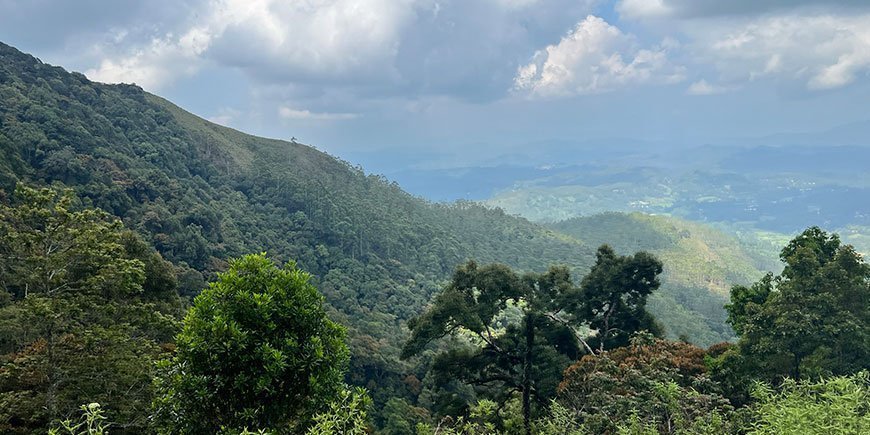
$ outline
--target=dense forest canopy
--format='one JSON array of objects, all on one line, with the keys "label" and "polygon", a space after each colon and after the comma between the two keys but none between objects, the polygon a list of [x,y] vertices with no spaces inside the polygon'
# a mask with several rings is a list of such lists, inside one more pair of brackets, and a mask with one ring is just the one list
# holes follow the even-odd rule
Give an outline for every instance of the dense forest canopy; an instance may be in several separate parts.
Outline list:
[{"label": "dense forest canopy", "polygon": [[837,405],[827,416],[847,428],[867,428],[867,371],[870,351],[870,269],[854,248],[816,227],[789,241],[780,254],[784,267],[764,261],[763,248],[745,249],[722,233],[682,221],[639,215],[608,214],[543,226],[473,202],[432,203],[405,193],[398,185],[303,144],[254,137],[205,121],[133,85],[101,85],[0,44],[0,417],[0,431],[15,433],[180,433],[673,433],[772,432],[804,423],[780,411]]}]

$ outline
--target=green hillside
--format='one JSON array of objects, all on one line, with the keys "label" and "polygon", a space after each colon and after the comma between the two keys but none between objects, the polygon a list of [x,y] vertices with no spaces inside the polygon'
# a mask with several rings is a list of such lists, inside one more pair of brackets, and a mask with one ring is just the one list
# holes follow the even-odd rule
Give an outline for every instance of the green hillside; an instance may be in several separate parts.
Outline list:
[{"label": "green hillside", "polygon": [[[645,250],[653,253],[664,262],[664,276],[662,290],[651,299],[651,306],[656,311],[663,311],[674,305],[685,308],[668,313],[664,318],[668,320],[669,332],[673,335],[686,335],[703,344],[711,344],[733,338],[730,330],[725,324],[726,315],[720,308],[727,302],[729,287],[734,284],[745,284],[756,280],[766,271],[778,271],[775,246],[758,241],[751,245],[749,240],[741,241],[712,227],[672,217],[637,213],[628,214],[611,212],[565,220],[551,225],[554,229],[591,245],[606,243],[623,253]],[[703,330],[696,330],[699,321],[703,322]]]},{"label": "green hillside", "polygon": [[182,294],[197,294],[215,273],[226,268],[226,259],[253,252],[263,252],[280,261],[293,260],[316,276],[316,286],[327,297],[333,318],[350,327],[357,379],[387,383],[381,376],[399,380],[398,374],[411,369],[397,360],[398,345],[406,335],[405,320],[418,313],[456,265],[470,258],[483,262],[502,262],[523,270],[544,270],[554,261],[583,271],[591,265],[593,248],[501,211],[471,203],[433,204],[403,192],[398,185],[303,144],[254,137],[205,121],[133,85],[99,85],[80,75],[46,64],[11,47],[0,44],[0,197],[10,193],[17,182],[73,188],[82,206],[96,206],[118,216],[176,266]]},{"label": "green hillside", "polygon": [[[198,293],[215,273],[225,269],[227,259],[261,251],[280,261],[293,260],[316,277],[314,284],[326,297],[332,318],[350,327],[353,383],[379,384],[378,395],[407,394],[401,381],[414,367],[398,359],[399,344],[407,337],[406,321],[422,309],[456,265],[472,258],[482,263],[500,262],[522,271],[545,271],[550,264],[568,264],[579,277],[591,266],[596,245],[618,235],[606,230],[593,230],[599,237],[576,239],[495,209],[468,202],[437,204],[409,195],[394,183],[303,144],[256,137],[210,123],[132,85],[104,85],[45,63],[0,43],[0,201],[18,183],[72,188],[83,206],[98,207],[120,217],[175,266],[181,293],[188,296]],[[673,335],[686,333],[693,340],[705,344],[726,336],[709,332],[709,324],[721,325],[722,307],[701,307],[711,312],[695,312],[691,293],[682,298],[682,289],[673,287],[669,297],[658,297],[653,311]]]}]

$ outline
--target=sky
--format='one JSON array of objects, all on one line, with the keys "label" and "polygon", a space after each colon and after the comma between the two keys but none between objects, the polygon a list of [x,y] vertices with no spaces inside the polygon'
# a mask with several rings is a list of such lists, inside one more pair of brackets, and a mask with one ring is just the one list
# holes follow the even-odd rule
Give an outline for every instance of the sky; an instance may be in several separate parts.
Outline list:
[{"label": "sky", "polygon": [[870,0],[156,0],[142,1],[120,0],[0,0],[0,40],[55,65],[82,72],[94,81],[134,83],[212,121],[250,133],[305,142],[375,171],[388,172],[400,166],[467,166],[495,161],[498,156],[533,151],[536,144],[548,141],[562,147],[605,146],[628,139],[683,145],[740,143],[741,138],[820,131],[870,119]]}]

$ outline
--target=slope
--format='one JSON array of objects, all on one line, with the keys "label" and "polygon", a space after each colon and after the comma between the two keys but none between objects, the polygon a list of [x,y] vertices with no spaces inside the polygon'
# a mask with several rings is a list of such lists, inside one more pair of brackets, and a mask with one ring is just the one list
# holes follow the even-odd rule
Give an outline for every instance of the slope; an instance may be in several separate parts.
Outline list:
[{"label": "slope", "polygon": [[[725,323],[725,313],[721,307],[727,302],[729,287],[734,284],[746,284],[759,278],[767,270],[778,271],[775,252],[763,252],[762,244],[751,250],[747,248],[747,244],[712,227],[672,217],[637,213],[630,214],[612,212],[565,220],[551,225],[553,229],[592,245],[607,243],[619,252],[631,252],[645,250],[653,253],[664,262],[663,287],[651,300],[651,308],[668,327],[669,333],[674,336],[685,335],[693,338],[695,342],[707,345],[733,338],[732,333]],[[674,306],[681,308],[667,310],[663,308]],[[695,329],[700,322],[702,330]]]},{"label": "slope", "polygon": [[[419,312],[457,264],[472,258],[482,263],[501,262],[523,271],[542,271],[554,263],[569,265],[581,277],[592,263],[596,243],[586,243],[506,213],[471,202],[435,204],[410,195],[382,176],[366,174],[360,169],[304,144],[256,137],[210,123],[132,85],[108,85],[91,82],[86,77],[47,64],[0,43],[0,198],[18,182],[72,188],[85,206],[97,206],[122,218],[175,265],[183,293],[194,296],[216,272],[224,269],[228,258],[262,251],[281,261],[293,260],[316,276],[316,286],[325,294],[333,318],[349,327],[353,358],[351,371],[353,383],[378,386],[375,399],[412,394],[402,379],[415,368],[398,360],[398,346],[407,335],[406,320]],[[684,332],[700,343],[708,342],[702,317],[684,308],[676,299],[663,299],[654,311],[672,331]],[[682,326],[670,328],[673,319]]]},{"label": "slope", "polygon": [[72,188],[85,206],[97,206],[120,217],[176,265],[183,292],[191,296],[203,288],[206,279],[224,268],[226,259],[251,252],[264,252],[281,261],[293,260],[317,277],[316,286],[325,294],[335,319],[350,327],[356,382],[379,382],[383,393],[410,368],[396,359],[397,350],[406,333],[405,320],[419,312],[455,265],[471,257],[483,262],[503,262],[522,270],[543,270],[551,263],[563,263],[584,271],[591,263],[592,250],[576,240],[496,210],[469,203],[433,204],[407,194],[383,177],[372,175],[306,145],[251,136],[207,122],[133,85],[104,85],[45,63],[0,43],[0,198],[18,182]]}]

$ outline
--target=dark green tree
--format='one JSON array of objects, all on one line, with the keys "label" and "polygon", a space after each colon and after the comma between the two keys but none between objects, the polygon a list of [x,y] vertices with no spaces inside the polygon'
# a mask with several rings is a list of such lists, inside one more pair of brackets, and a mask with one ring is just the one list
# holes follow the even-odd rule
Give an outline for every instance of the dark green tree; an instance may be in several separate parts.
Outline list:
[{"label": "dark green tree", "polygon": [[723,373],[728,370],[738,370],[747,379],[753,378],[776,383],[784,377],[803,379],[834,375],[847,375],[870,367],[870,267],[851,246],[841,244],[837,235],[830,235],[816,227],[811,227],[795,238],[783,249],[780,257],[786,266],[779,276],[768,275],[750,287],[736,286],[731,289],[731,303],[725,307],[729,314],[729,322],[740,337],[738,345],[723,355],[722,365]]},{"label": "dark green tree", "polygon": [[627,345],[633,332],[645,330],[659,337],[662,333],[662,329],[646,309],[647,297],[660,286],[659,276],[663,269],[662,263],[652,255],[645,252],[641,252],[628,256],[619,256],[606,244],[598,249],[596,262],[592,269],[582,280],[576,301],[569,301],[569,306],[576,306],[574,317],[585,323],[598,333],[589,339],[589,345],[601,351]]},{"label": "dark green tree", "polygon": [[177,355],[162,364],[163,375],[157,381],[159,396],[155,403],[157,420],[163,433],[216,433],[224,430],[261,429],[284,433],[301,433],[311,422],[312,417],[332,402],[343,389],[343,377],[349,358],[344,328],[326,317],[321,296],[310,282],[311,276],[291,263],[280,269],[261,253],[231,261],[230,268],[198,296],[184,320],[182,332],[177,336]]},{"label": "dark green tree", "polygon": [[[563,267],[552,267],[547,273],[519,275],[503,265],[479,266],[472,261],[458,268],[452,279],[424,314],[408,323],[413,333],[403,350],[404,358],[419,353],[430,341],[450,335],[460,338],[453,347],[436,356],[432,368],[438,385],[447,385],[453,378],[473,386],[478,392],[496,400],[500,410],[514,394],[520,393],[525,431],[530,434],[533,402],[541,409],[552,399],[564,368],[584,351],[595,352],[588,342],[599,343],[598,351],[621,344],[621,338],[641,329],[655,329],[653,319],[644,309],[646,296],[657,287],[662,264],[644,252],[628,257],[617,257],[609,247],[601,246],[598,261],[579,288],[572,283],[569,271]],[[581,326],[596,328],[599,332],[586,339],[578,332]]]},{"label": "dark green tree", "polygon": [[[452,378],[474,386],[481,393],[493,397],[502,407],[516,392],[522,395],[524,423],[529,431],[532,400],[543,403],[554,394],[560,371],[580,352],[565,326],[546,317],[544,308],[540,304],[544,299],[537,293],[558,293],[572,287],[567,270],[554,268],[549,273],[539,277],[532,275],[521,277],[504,265],[490,265],[479,267],[475,262],[469,262],[456,270],[451,281],[435,299],[429,310],[411,322],[412,336],[403,349],[403,357],[409,357],[420,352],[430,341],[449,335],[465,334],[461,344],[438,355],[432,365],[437,385],[447,385]],[[515,314],[512,320],[505,312]]]}]

